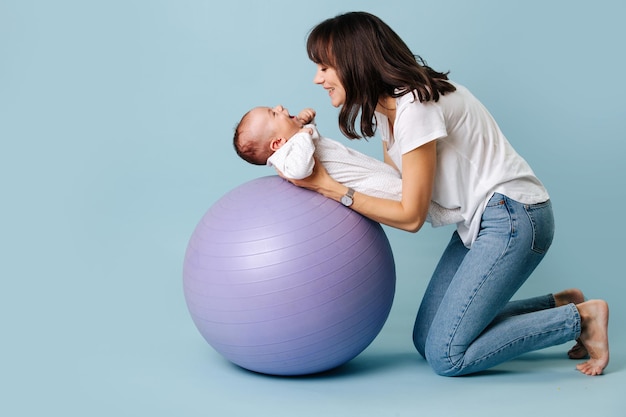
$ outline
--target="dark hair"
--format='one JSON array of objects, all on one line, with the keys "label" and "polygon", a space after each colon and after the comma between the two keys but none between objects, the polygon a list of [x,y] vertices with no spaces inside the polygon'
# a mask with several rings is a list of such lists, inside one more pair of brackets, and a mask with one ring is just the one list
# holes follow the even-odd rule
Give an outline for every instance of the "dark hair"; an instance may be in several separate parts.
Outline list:
[{"label": "dark hair", "polygon": [[270,148],[263,147],[257,136],[257,132],[251,132],[248,126],[250,125],[249,118],[250,112],[247,112],[236,126],[234,132],[233,144],[237,154],[245,161],[255,165],[266,165],[268,159],[271,153]]},{"label": "dark hair", "polygon": [[[339,126],[344,135],[352,139],[374,136],[376,128],[374,114],[380,96],[399,97],[409,92],[422,102],[439,100],[440,96],[457,89],[448,81],[447,73],[438,72],[429,67],[421,57],[414,55],[401,38],[385,23],[379,18],[366,12],[351,12],[325,20],[312,29],[307,39],[307,52],[310,59],[317,64],[334,68],[346,92],[346,99],[339,113]],[[361,115],[360,136],[356,131],[355,124],[360,111]]]}]

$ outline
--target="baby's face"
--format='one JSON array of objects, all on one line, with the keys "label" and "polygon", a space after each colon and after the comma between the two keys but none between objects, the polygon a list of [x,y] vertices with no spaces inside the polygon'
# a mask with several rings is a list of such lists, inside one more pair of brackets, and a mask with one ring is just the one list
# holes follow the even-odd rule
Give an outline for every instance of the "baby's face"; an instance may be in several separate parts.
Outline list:
[{"label": "baby's face", "polygon": [[286,108],[279,105],[273,108],[267,107],[257,107],[251,111],[255,126],[264,126],[265,131],[271,132],[271,136],[283,138],[287,140],[297,133],[303,126],[296,116],[291,116]]}]

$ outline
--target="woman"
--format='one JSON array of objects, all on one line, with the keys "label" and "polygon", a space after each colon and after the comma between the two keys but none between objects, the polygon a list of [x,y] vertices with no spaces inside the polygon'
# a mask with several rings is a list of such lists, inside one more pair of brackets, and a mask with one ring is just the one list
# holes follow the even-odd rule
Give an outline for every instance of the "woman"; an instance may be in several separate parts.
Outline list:
[{"label": "woman", "polygon": [[[466,88],[448,79],[447,74],[435,71],[413,53],[394,31],[376,16],[362,12],[352,12],[329,19],[314,27],[307,40],[308,57],[318,66],[314,81],[327,90],[333,107],[341,107],[338,126],[348,138],[372,137],[377,130],[383,138],[384,160],[402,173],[402,201],[387,200],[355,192],[332,179],[319,163],[310,177],[292,182],[339,201],[372,220],[410,232],[417,232],[425,221],[431,200],[448,209],[460,209],[462,217],[432,276],[417,315],[413,337],[416,348],[439,375],[456,376],[482,371],[524,353],[574,340],[579,341],[569,353],[572,358],[591,357],[576,367],[587,375],[601,375],[609,360],[608,335],[608,305],[602,300],[585,301],[578,289],[512,302],[511,298],[539,263],[552,242],[554,227],[551,205],[547,191],[528,165],[512,148],[489,113]],[[354,127],[360,118],[359,131]]]}]

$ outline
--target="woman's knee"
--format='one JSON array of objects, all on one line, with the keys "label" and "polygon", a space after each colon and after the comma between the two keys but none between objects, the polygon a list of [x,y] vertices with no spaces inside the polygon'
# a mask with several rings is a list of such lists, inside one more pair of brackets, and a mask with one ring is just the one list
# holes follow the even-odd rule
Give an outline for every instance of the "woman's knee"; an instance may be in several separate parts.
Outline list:
[{"label": "woman's knee", "polygon": [[435,373],[441,376],[457,376],[462,374],[462,366],[459,365],[463,363],[463,354],[454,355],[454,357],[450,354],[448,344],[438,343],[428,340],[425,346],[425,350],[424,357]]},{"label": "woman's knee", "polygon": [[451,377],[461,375],[461,369],[455,366],[448,360],[440,358],[435,358],[427,354],[427,361],[430,366],[435,373],[440,376],[444,376]]},{"label": "woman's knee", "polygon": [[426,337],[421,334],[421,332],[419,332],[414,329],[413,336],[413,343],[416,349],[420,355],[424,358],[426,358],[425,351],[425,341]]}]

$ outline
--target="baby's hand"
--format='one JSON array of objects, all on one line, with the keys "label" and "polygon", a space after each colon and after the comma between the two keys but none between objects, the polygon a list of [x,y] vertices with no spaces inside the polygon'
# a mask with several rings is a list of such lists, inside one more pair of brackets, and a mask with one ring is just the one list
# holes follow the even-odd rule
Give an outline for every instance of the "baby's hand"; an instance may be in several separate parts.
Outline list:
[{"label": "baby's hand", "polygon": [[297,117],[299,121],[303,124],[307,124],[312,122],[315,117],[316,113],[314,109],[310,108],[305,108],[307,109],[304,109],[299,113]]}]

